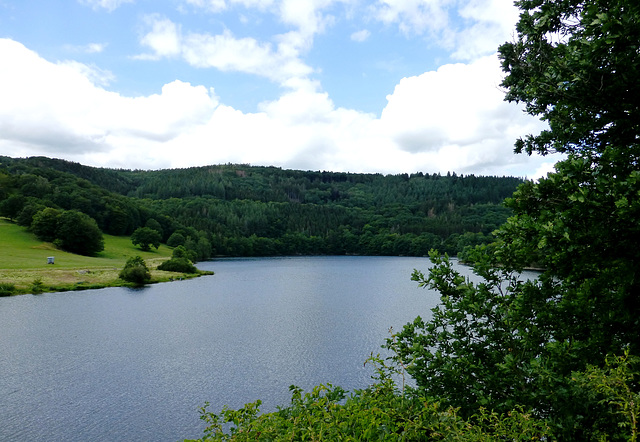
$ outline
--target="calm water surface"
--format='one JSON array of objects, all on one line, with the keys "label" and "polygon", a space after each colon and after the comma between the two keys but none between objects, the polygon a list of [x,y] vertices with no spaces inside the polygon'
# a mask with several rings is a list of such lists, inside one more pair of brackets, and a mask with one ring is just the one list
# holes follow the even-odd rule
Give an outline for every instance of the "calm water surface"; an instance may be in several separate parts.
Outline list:
[{"label": "calm water surface", "polygon": [[349,390],[369,385],[372,367],[362,365],[371,352],[378,353],[392,325],[396,330],[419,315],[427,318],[439,295],[417,287],[409,278],[414,267],[425,271],[429,266],[428,258],[370,257],[297,257],[291,258],[233,259],[217,260],[199,264],[202,269],[215,271],[215,275],[184,281],[154,285],[138,290],[121,288],[0,298],[0,441],[69,441],[82,440],[173,441],[201,436],[204,425],[199,419],[198,407],[209,401],[214,412],[225,404],[234,407],[262,398],[264,412],[290,401],[289,385],[294,384],[306,389],[327,381]]}]

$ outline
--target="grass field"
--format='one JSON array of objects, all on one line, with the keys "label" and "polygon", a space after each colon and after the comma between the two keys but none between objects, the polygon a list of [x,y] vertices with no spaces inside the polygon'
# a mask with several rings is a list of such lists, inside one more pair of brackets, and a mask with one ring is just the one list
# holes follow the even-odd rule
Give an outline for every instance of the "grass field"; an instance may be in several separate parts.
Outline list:
[{"label": "grass field", "polygon": [[[23,227],[0,218],[0,285],[14,285],[14,294],[32,293],[34,281],[41,281],[41,289],[45,291],[61,291],[124,285],[124,281],[118,279],[118,274],[129,257],[138,255],[144,258],[152,274],[152,282],[164,282],[180,277],[189,277],[180,273],[166,272],[155,270],[158,265],[171,256],[172,250],[162,244],[158,250],[153,249],[147,253],[132,245],[129,237],[119,237],[104,235],[105,250],[94,257],[89,257],[73,254],[56,249],[52,244],[40,241]],[[54,257],[55,264],[47,264],[47,257]]]}]

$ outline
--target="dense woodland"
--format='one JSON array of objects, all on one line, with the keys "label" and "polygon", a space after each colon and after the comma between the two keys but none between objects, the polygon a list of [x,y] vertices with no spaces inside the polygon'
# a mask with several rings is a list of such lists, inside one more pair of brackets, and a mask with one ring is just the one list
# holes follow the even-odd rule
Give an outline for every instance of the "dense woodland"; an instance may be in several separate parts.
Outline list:
[{"label": "dense woodland", "polygon": [[257,256],[303,254],[425,255],[432,247],[454,255],[466,247],[491,241],[491,232],[506,220],[511,211],[501,204],[524,180],[511,177],[485,177],[431,174],[391,175],[300,171],[244,165],[226,165],[157,171],[119,170],[89,167],[67,161],[40,157],[21,159],[0,157],[0,215],[8,217],[38,233],[43,210],[48,207],[61,211],[79,211],[94,219],[103,232],[115,235],[130,235],[137,229],[145,226],[158,230],[162,241],[172,246],[182,245],[195,252],[198,260],[216,256]]}]

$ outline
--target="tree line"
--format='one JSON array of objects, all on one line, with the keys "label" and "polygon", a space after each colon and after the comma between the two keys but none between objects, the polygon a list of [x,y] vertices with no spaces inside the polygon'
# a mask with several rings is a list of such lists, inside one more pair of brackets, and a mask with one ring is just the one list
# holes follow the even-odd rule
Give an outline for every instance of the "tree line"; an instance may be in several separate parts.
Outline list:
[{"label": "tree line", "polygon": [[[313,254],[424,255],[433,247],[454,255],[466,248],[491,241],[491,232],[506,220],[511,211],[500,203],[524,180],[519,178],[429,174],[422,173],[391,175],[285,170],[278,168],[231,164],[155,171],[121,170],[89,167],[67,161],[42,157],[18,158],[0,157],[0,214],[28,227],[41,218],[44,209],[81,212],[93,219],[101,231],[113,235],[131,235],[140,228],[150,228],[159,233],[160,241],[174,247],[180,245],[194,252],[198,260],[219,256],[253,256]],[[42,231],[36,222],[34,232]]]}]

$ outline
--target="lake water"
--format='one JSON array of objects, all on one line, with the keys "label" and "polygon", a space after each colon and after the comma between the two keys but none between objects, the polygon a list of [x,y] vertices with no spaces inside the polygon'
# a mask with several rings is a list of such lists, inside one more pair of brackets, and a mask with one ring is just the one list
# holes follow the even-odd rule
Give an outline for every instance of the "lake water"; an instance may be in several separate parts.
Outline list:
[{"label": "lake water", "polygon": [[362,388],[371,383],[372,368],[362,365],[372,352],[379,353],[391,326],[396,330],[419,315],[427,318],[439,295],[420,288],[409,278],[414,267],[425,271],[430,265],[428,258],[380,257],[297,257],[289,258],[232,259],[216,260],[198,264],[201,269],[215,271],[215,275],[135,289],[120,288],[0,298],[0,441],[66,441],[85,440],[170,441],[201,437],[204,424],[199,418],[198,407],[211,401],[210,411],[218,411],[225,403],[234,408],[261,398],[265,412],[290,402],[289,385],[294,384],[308,390],[321,383],[331,383],[347,389]]}]

